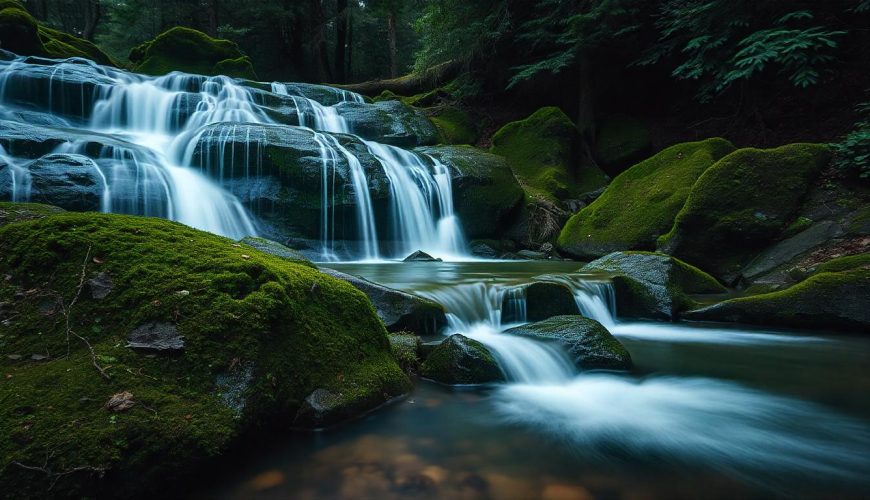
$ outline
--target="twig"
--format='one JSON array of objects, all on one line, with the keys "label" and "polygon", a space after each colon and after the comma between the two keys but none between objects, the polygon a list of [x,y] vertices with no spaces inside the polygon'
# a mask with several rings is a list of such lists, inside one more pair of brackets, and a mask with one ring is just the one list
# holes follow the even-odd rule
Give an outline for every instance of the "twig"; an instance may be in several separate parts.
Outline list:
[{"label": "twig", "polygon": [[63,477],[77,472],[88,471],[102,473],[106,471],[106,467],[81,466],[59,472],[54,472],[48,467],[48,463],[54,455],[54,451],[46,455],[46,460],[42,466],[37,466],[27,465],[17,461],[11,462],[12,464],[24,469],[45,473],[51,481],[47,491],[51,491],[59,480]]},{"label": "twig", "polygon": [[88,263],[90,258],[92,246],[89,245],[82,266],[78,284],[75,295],[69,304],[65,305],[61,295],[60,300],[60,304],[65,320],[65,324],[67,348],[67,357],[69,357],[70,351],[70,336],[76,337],[86,345],[91,355],[92,364],[104,379],[111,380],[103,367],[98,364],[95,351],[89,341],[85,338],[73,331],[70,324],[70,318],[73,306],[76,304],[84,287]]}]

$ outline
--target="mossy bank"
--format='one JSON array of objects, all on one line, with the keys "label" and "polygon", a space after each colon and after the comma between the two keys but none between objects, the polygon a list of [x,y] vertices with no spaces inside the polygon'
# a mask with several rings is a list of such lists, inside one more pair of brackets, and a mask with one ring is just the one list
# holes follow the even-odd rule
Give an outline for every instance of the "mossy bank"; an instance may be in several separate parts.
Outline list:
[{"label": "mossy bank", "polygon": [[7,497],[66,496],[142,496],[189,473],[192,467],[219,456],[246,434],[257,429],[323,426],[357,415],[409,390],[411,383],[393,358],[385,329],[365,295],[350,285],[307,266],[265,254],[249,246],[163,220],[118,215],[61,213],[0,226],[0,340],[3,376],[0,386],[0,433],[9,438],[0,441],[0,479]]},{"label": "mossy bank", "polygon": [[129,57],[134,66],[135,72],[153,75],[162,75],[174,71],[206,75],[223,75],[254,80],[257,78],[250,60],[233,41],[213,38],[197,30],[181,27],[175,27],[132,49]]}]

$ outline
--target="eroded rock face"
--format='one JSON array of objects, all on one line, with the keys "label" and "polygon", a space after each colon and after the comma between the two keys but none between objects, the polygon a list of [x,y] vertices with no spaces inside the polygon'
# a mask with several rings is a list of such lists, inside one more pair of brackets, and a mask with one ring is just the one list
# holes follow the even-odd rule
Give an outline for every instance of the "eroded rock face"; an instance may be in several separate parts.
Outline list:
[{"label": "eroded rock face", "polygon": [[587,272],[604,272],[612,275],[612,280],[616,290],[617,314],[622,317],[636,317],[673,320],[680,311],[693,307],[694,302],[687,296],[691,294],[710,294],[723,293],[727,290],[713,278],[702,271],[668,255],[643,252],[615,252],[587,264],[580,270]]},{"label": "eroded rock face", "polygon": [[431,352],[421,367],[421,375],[439,382],[447,384],[478,384],[503,381],[505,378],[495,359],[486,347],[479,342],[459,334],[454,334],[445,340]]},{"label": "eroded rock face", "polygon": [[137,327],[128,334],[128,347],[138,350],[155,352],[160,353],[168,353],[180,351],[184,349],[184,340],[178,331],[175,325],[169,323],[159,322],[150,322]]},{"label": "eroded rock face", "polygon": [[603,326],[595,320],[576,315],[563,315],[549,318],[543,321],[528,324],[506,330],[505,334],[517,335],[547,342],[553,342],[565,349],[577,367],[582,370],[593,369],[630,369],[632,365],[631,356],[622,344]]},{"label": "eroded rock face", "polygon": [[389,331],[396,332],[404,330],[416,333],[420,335],[438,333],[442,327],[446,325],[446,317],[442,306],[431,300],[378,284],[356,276],[351,275],[327,268],[322,268],[321,272],[349,283],[366,294],[371,301],[377,313]]}]

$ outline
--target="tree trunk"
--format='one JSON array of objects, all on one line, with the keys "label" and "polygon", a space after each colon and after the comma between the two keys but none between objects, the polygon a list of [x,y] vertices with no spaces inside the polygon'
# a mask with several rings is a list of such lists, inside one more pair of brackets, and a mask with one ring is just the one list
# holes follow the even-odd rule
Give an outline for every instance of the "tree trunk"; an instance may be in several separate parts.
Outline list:
[{"label": "tree trunk", "polygon": [[390,78],[396,78],[399,76],[398,67],[397,35],[397,24],[396,13],[391,10],[388,15],[387,19],[388,23],[388,34],[390,63]]},{"label": "tree trunk", "polygon": [[579,81],[578,83],[579,97],[577,120],[577,126],[580,136],[580,160],[578,164],[581,167],[588,165],[597,165],[592,150],[596,134],[594,116],[594,99],[591,68],[587,54],[583,51],[581,51],[578,58],[579,64]]},{"label": "tree trunk", "polygon": [[318,74],[317,76],[321,83],[332,81],[327,48],[325,29],[326,22],[322,7],[320,0],[312,0],[311,4],[313,17],[312,22],[314,29],[312,43],[315,59],[317,63]]},{"label": "tree trunk", "polygon": [[337,0],[336,5],[336,16],[335,20],[336,26],[336,41],[334,57],[334,79],[335,83],[344,83],[346,80],[345,69],[348,17],[348,0]]},{"label": "tree trunk", "polygon": [[102,15],[100,0],[86,0],[85,5],[85,24],[81,36],[87,40],[92,41]]},{"label": "tree trunk", "polygon": [[353,60],[353,30],[352,13],[349,9],[348,13],[347,32],[346,68],[345,73],[346,80],[353,81],[353,68],[352,64]]},{"label": "tree trunk", "polygon": [[218,31],[218,10],[219,6],[218,4],[218,0],[207,0],[208,28],[209,35],[213,37],[217,37]]}]

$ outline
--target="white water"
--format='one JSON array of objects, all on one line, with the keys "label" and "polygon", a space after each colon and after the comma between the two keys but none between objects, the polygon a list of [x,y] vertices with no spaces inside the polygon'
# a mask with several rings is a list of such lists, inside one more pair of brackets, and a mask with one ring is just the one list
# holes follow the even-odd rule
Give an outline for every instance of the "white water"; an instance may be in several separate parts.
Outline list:
[{"label": "white water", "polygon": [[[256,100],[251,90],[226,77],[208,77],[175,73],[160,77],[145,77],[75,59],[44,66],[18,61],[0,62],[0,103],[14,105],[15,92],[28,93],[28,73],[43,75],[47,80],[46,108],[51,112],[79,117],[81,129],[110,136],[115,140],[95,157],[86,141],[63,144],[54,152],[90,156],[104,187],[99,208],[103,211],[167,217],[204,230],[236,238],[258,233],[253,216],[237,197],[224,188],[241,167],[246,180],[261,173],[264,138],[254,135],[246,125],[275,123]],[[271,92],[292,97],[300,126],[309,129],[321,155],[321,254],[324,260],[337,260],[335,214],[336,166],[339,161],[347,163],[356,206],[359,249],[353,259],[401,258],[418,249],[445,259],[468,258],[460,224],[454,213],[450,173],[444,165],[430,157],[366,140],[365,145],[381,164],[390,183],[390,209],[387,234],[378,234],[376,217],[369,189],[369,180],[358,158],[332,134],[352,134],[353,126],[339,113],[342,103],[364,103],[361,95],[342,90],[275,82]],[[4,153],[3,161],[11,166],[11,200],[30,200],[28,161]],[[246,134],[243,166],[228,163],[226,157],[236,159],[237,133]],[[92,88],[81,84],[79,95],[70,95],[71,82],[63,84],[65,78],[82,77]],[[232,124],[215,136],[212,128],[204,137],[204,126],[218,123]],[[326,106],[304,95],[316,92],[337,104]],[[202,140],[212,144],[196,162],[197,144]],[[257,198],[259,188],[249,184],[248,202]]]}]

